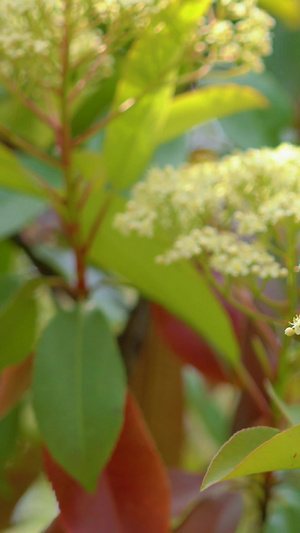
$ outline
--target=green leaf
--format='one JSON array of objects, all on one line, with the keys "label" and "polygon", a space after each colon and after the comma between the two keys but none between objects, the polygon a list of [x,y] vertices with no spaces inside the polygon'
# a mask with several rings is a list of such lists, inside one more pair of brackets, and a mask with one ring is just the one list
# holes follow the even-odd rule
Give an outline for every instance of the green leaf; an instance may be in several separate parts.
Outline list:
[{"label": "green leaf", "polygon": [[16,253],[16,250],[14,246],[11,242],[7,241],[4,241],[0,242],[0,274],[1,276],[7,274],[7,273],[12,271],[14,267],[14,261]]},{"label": "green leaf", "polygon": [[102,225],[93,245],[90,258],[92,262],[106,269],[116,272],[130,282],[149,299],[160,303],[196,330],[228,361],[233,365],[237,365],[240,357],[238,344],[229,319],[222,306],[210,289],[200,273],[187,262],[182,261],[168,266],[157,265],[154,258],[161,253],[164,249],[160,242],[132,235],[125,237],[113,228],[113,219],[116,213],[124,210],[125,200],[117,197],[114,202]]},{"label": "green leaf", "polygon": [[[192,0],[177,0],[160,13],[158,20],[145,31],[143,35],[134,45],[130,51],[125,62],[122,76],[117,87],[113,107],[115,111],[120,105],[133,99],[137,100],[133,107],[111,122],[107,129],[104,145],[104,157],[110,180],[120,188],[126,188],[138,178],[151,157],[158,142],[160,132],[166,118],[169,104],[175,89],[177,69],[185,49],[184,47],[190,34],[199,19],[210,5],[211,0],[200,0],[196,3]],[[166,25],[159,31],[154,31],[158,23]]]},{"label": "green leaf", "polygon": [[270,105],[264,109],[251,110],[246,113],[241,113],[237,115],[222,119],[221,123],[228,137],[234,142],[235,146],[242,149],[253,148],[260,148],[266,145],[275,147],[282,141],[282,137],[287,129],[291,128],[293,124],[293,108],[290,96],[272,74],[265,72],[261,74],[250,74],[236,81],[241,85],[250,85],[254,87],[264,95],[269,101]]},{"label": "green leaf", "polygon": [[201,377],[200,373],[198,372],[192,367],[186,366],[183,370],[183,375],[187,408],[192,412],[196,420],[205,425],[205,427],[218,446],[220,446],[229,438],[230,419],[223,411],[209,392],[209,387]]},{"label": "green leaf", "polygon": [[38,195],[43,195],[41,188],[36,183],[33,174],[29,170],[22,166],[17,157],[13,153],[12,151],[0,143],[0,166],[1,170],[0,175],[0,186],[23,193]]},{"label": "green leaf", "polygon": [[0,190],[0,239],[3,239],[14,234],[22,229],[34,219],[45,211],[46,207],[45,203],[37,199],[13,193],[9,191]]},{"label": "green leaf", "polygon": [[261,7],[269,11],[273,15],[279,18],[289,26],[294,29],[298,29],[300,26],[300,5],[299,0],[259,0],[260,7]]},{"label": "green leaf", "polygon": [[287,483],[282,483],[273,489],[271,499],[268,506],[268,514],[267,521],[265,526],[264,533],[299,533],[300,511],[300,490]]},{"label": "green leaf", "polygon": [[17,290],[12,292],[15,287],[17,282],[13,278],[4,290],[3,286],[4,279],[0,285],[1,293],[6,301],[0,308],[0,371],[7,366],[16,364],[20,362],[28,356],[34,345],[36,333],[37,310],[37,306],[34,294],[34,290],[42,281],[38,279],[31,280]]},{"label": "green leaf", "polygon": [[168,118],[160,136],[160,142],[164,143],[173,139],[181,135],[193,127],[213,119],[222,118],[229,115],[252,109],[263,108],[267,107],[268,101],[265,96],[255,89],[251,87],[243,86],[236,84],[228,84],[209,87],[204,87],[198,90],[180,95],[174,98],[172,104],[170,105]]},{"label": "green leaf", "polygon": [[32,144],[41,148],[42,149],[48,148],[54,141],[54,135],[52,130],[32,112],[23,105],[23,103],[6,92],[0,87],[0,123],[13,132]]},{"label": "green leaf", "polygon": [[209,467],[202,486],[202,490],[218,482],[247,475],[280,470],[288,470],[300,468],[300,425],[298,425],[279,433],[277,429],[265,427],[252,428],[240,431],[233,436],[221,449],[215,457]]},{"label": "green leaf", "polygon": [[33,391],[35,412],[42,435],[54,458],[76,479],[89,491],[94,490],[101,470],[109,458],[118,437],[122,423],[122,415],[126,389],[125,376],[122,360],[105,318],[99,310],[85,310],[79,305],[71,312],[59,311],[43,333],[37,352]]}]

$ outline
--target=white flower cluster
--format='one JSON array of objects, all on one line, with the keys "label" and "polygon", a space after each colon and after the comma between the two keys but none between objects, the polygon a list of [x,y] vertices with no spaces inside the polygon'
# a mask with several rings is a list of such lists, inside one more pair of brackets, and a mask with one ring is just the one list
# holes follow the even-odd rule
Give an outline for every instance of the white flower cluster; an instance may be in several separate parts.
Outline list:
[{"label": "white flower cluster", "polygon": [[[0,7],[0,75],[7,79],[14,80],[20,88],[26,87],[29,91],[37,81],[48,87],[59,84],[61,77],[61,62],[64,33],[64,18],[65,2],[61,0],[2,0]],[[102,51],[103,45],[103,40],[101,32],[91,30],[89,17],[92,9],[91,2],[72,0],[72,5],[69,11],[70,61],[73,67],[87,57],[92,58]]]},{"label": "white flower cluster", "polygon": [[[194,165],[185,165],[179,168],[152,169],[145,180],[134,187],[132,200],[128,202],[125,213],[117,215],[115,225],[125,234],[134,231],[143,236],[150,238],[157,236],[170,246],[165,253],[157,258],[158,262],[167,264],[182,259],[189,259],[195,257],[200,261],[204,261],[213,269],[229,276],[256,276],[263,279],[283,277],[287,276],[287,268],[272,253],[274,243],[278,235],[286,243],[286,233],[290,227],[295,234],[300,228],[300,148],[292,145],[284,144],[275,149],[250,150],[244,153],[238,152],[219,161],[212,161]],[[281,241],[276,246],[284,246]]]},{"label": "white flower cluster", "polygon": [[72,74],[71,82],[75,83],[83,76],[97,58],[97,72],[98,78],[110,76],[113,71],[114,59],[114,44],[118,41],[119,47],[135,36],[135,30],[139,30],[147,24],[151,13],[156,13],[167,5],[167,0],[146,0],[142,2],[135,0],[1,0],[0,7],[0,76],[16,82],[20,88],[32,91],[35,85],[43,84],[46,88],[60,85],[61,77],[62,48],[64,36],[65,14],[67,8],[68,14],[68,29],[70,44],[70,63]]},{"label": "white flower cluster", "polygon": [[257,0],[215,0],[214,5],[214,16],[207,17],[204,24],[199,25],[197,40],[194,45],[194,51],[199,62],[218,63],[232,63],[236,65],[245,67],[250,70],[261,72],[264,68],[262,57],[270,54],[272,50],[270,29],[272,29],[275,23],[274,19],[263,10],[257,7]]},{"label": "white flower cluster", "polygon": [[[72,74],[69,81],[75,84],[82,79],[87,71],[94,66],[97,58],[97,79],[110,76],[113,71],[116,50],[131,43],[153,20],[153,31],[160,31],[165,27],[157,15],[175,0],[1,0],[0,7],[0,77],[15,81],[20,89],[31,92],[38,86],[57,88],[61,80],[62,45],[64,37],[65,14],[67,8],[70,44],[70,60]],[[191,59],[187,49],[186,56],[186,64],[195,68],[204,63],[228,62],[246,65],[255,70],[262,70],[261,57],[271,52],[270,31],[274,20],[256,6],[257,0],[214,0],[214,16],[200,19],[197,34],[190,36],[190,46],[193,50]]]}]

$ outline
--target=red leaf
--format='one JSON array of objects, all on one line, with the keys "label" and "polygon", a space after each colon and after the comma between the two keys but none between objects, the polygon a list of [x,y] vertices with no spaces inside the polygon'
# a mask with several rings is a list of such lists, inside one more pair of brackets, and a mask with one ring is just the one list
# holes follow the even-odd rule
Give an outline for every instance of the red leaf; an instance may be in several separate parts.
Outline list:
[{"label": "red leaf", "polygon": [[58,465],[54,461],[47,450],[45,454],[46,471],[55,491],[61,510],[60,520],[67,533],[124,533],[169,533],[170,503],[169,485],[164,468],[140,413],[132,396],[128,393],[125,415],[125,423],[116,448],[109,462],[100,478],[96,492],[92,494],[88,493]]},{"label": "red leaf", "polygon": [[216,494],[212,494],[208,497],[200,501],[193,511],[189,515],[182,525],[176,530],[176,533],[233,533],[236,531],[242,516],[242,497],[237,493],[222,493],[218,494],[216,490]]},{"label": "red leaf", "polygon": [[65,533],[65,531],[62,527],[60,521],[60,517],[57,517],[49,526],[45,532],[43,533]]},{"label": "red leaf", "polygon": [[194,331],[188,326],[163,308],[156,304],[152,304],[151,311],[157,328],[163,340],[183,362],[192,365],[205,375],[206,378],[213,383],[216,383],[229,381],[229,378],[222,364],[218,359],[209,345]]},{"label": "red leaf", "polygon": [[32,370],[33,364],[33,356],[30,356],[19,364],[4,369],[1,375],[0,384],[0,418],[9,412],[22,397],[29,388],[31,383]]},{"label": "red leaf", "polygon": [[200,474],[187,472],[179,469],[173,468],[168,471],[168,475],[171,487],[172,501],[171,514],[172,518],[177,518],[189,509],[194,506],[201,500],[206,497],[208,491],[200,493],[200,488],[203,481],[204,475]]}]

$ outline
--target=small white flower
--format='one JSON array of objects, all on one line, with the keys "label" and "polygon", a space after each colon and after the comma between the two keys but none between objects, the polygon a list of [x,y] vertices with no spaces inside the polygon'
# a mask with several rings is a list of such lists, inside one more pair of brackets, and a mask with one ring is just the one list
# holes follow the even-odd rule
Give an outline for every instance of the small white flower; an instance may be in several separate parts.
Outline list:
[{"label": "small white flower", "polygon": [[300,315],[298,314],[293,318],[293,322],[290,322],[291,327],[286,328],[285,333],[287,336],[291,336],[295,334],[298,335],[300,335]]}]

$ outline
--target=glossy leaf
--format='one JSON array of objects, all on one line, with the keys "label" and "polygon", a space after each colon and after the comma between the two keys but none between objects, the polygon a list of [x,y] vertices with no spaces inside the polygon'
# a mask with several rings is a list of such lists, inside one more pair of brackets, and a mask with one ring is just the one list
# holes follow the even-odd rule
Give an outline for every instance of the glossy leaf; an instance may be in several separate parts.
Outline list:
[{"label": "glossy leaf", "polygon": [[289,26],[294,29],[298,29],[300,26],[300,7],[299,0],[260,0],[259,3],[261,7],[269,11],[273,15],[279,18]]},{"label": "glossy leaf", "polygon": [[261,427],[245,429],[235,434],[220,450],[211,463],[205,477],[202,487],[204,489],[217,482],[242,476],[278,470],[286,470],[300,467],[300,450],[299,445],[300,425],[298,425],[280,433],[277,429],[268,427]]},{"label": "glossy leaf", "polygon": [[37,306],[34,294],[34,290],[41,282],[38,278],[28,282],[17,290],[13,294],[0,309],[0,336],[1,340],[0,349],[0,371],[8,366],[17,364],[24,360],[29,354],[34,345],[36,333],[37,310]]},{"label": "glossy leaf", "polygon": [[37,351],[34,379],[34,406],[41,433],[55,459],[76,479],[88,490],[94,490],[101,470],[111,454],[121,428],[123,407],[125,396],[125,373],[119,352],[103,314],[98,310],[87,311],[78,306],[71,312],[58,311],[43,333]]},{"label": "glossy leaf", "polygon": [[196,3],[191,0],[177,0],[160,13],[159,18],[156,23],[165,24],[161,31],[155,31],[155,25],[149,27],[131,49],[125,62],[123,73],[118,85],[112,109],[116,109],[125,102],[135,103],[130,99],[137,99],[136,103],[120,117],[110,123],[107,130],[104,146],[104,157],[109,175],[112,182],[121,188],[126,188],[138,178],[149,161],[158,142],[159,135],[167,114],[170,101],[175,89],[176,75],[176,66],[181,56],[184,52],[184,46],[190,33],[210,4],[211,0],[201,0]]},{"label": "glossy leaf", "polygon": [[116,272],[131,282],[148,298],[161,304],[196,330],[227,360],[233,365],[238,364],[240,354],[238,344],[228,317],[221,305],[199,273],[186,262],[180,262],[167,266],[158,265],[155,261],[155,257],[161,253],[163,249],[161,243],[152,239],[147,239],[132,235],[126,238],[113,228],[113,219],[116,212],[124,211],[125,200],[116,199],[104,221],[98,234],[91,252],[91,261],[100,266]]},{"label": "glossy leaf", "polygon": [[54,462],[49,453],[45,454],[46,471],[54,489],[59,503],[61,512],[60,519],[62,525],[68,532],[77,533],[139,533],[169,533],[169,509],[170,499],[169,488],[164,468],[133,398],[129,395],[127,399],[124,425],[117,445],[110,460],[98,482],[97,491],[92,495],[86,492],[76,481],[71,478]]},{"label": "glossy leaf", "polygon": [[228,84],[209,87],[204,87],[195,91],[182,94],[174,98],[169,108],[169,113],[164,127],[161,132],[160,138],[160,142],[164,143],[173,139],[181,135],[193,127],[213,119],[222,118],[229,115],[252,109],[263,108],[268,107],[268,101],[265,96],[254,88],[235,84]]},{"label": "glossy leaf", "polygon": [[40,200],[8,191],[0,190],[0,239],[6,238],[14,234],[22,229],[38,216],[45,210],[45,203]]}]

